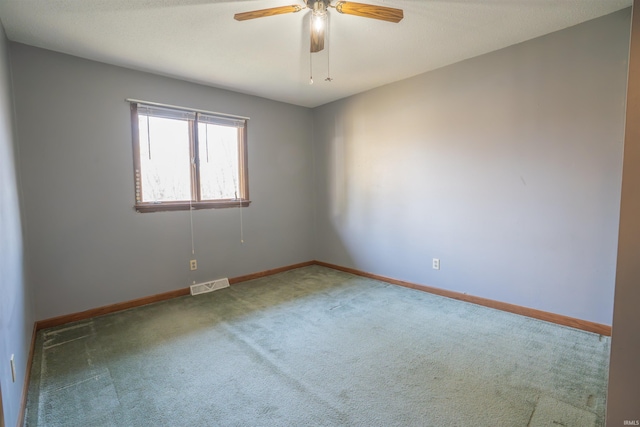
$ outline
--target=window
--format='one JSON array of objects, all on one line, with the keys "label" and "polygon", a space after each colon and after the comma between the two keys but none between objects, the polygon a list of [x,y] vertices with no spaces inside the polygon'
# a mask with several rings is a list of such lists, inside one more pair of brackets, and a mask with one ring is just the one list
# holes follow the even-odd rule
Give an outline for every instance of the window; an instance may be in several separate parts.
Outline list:
[{"label": "window", "polygon": [[246,135],[247,119],[222,115],[135,102],[131,102],[135,191],[135,208],[140,212],[248,206],[247,140]]}]

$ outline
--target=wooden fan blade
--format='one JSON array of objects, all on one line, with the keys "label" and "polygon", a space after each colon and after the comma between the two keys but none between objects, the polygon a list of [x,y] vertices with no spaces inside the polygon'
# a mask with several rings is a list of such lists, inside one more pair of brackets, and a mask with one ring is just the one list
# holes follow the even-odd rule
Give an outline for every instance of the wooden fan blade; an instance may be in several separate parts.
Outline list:
[{"label": "wooden fan blade", "polygon": [[342,1],[338,1],[335,6],[335,9],[340,13],[376,19],[397,23],[403,19],[403,10],[394,8],[352,2]]},{"label": "wooden fan blade", "polygon": [[258,18],[277,15],[282,14],[298,12],[304,8],[298,5],[287,6],[277,7],[235,14],[234,19],[241,21]]},{"label": "wooden fan blade", "polygon": [[321,52],[324,48],[325,31],[323,26],[320,30],[315,30],[312,24],[311,29],[311,38],[310,49],[311,53]]}]

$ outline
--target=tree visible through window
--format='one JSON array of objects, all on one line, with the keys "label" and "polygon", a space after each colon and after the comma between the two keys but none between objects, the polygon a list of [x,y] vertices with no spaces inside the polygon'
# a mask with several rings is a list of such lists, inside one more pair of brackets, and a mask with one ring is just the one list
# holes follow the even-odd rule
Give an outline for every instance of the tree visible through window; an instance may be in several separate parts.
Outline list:
[{"label": "tree visible through window", "polygon": [[207,208],[248,206],[248,182],[246,162],[246,119],[137,103],[131,103],[132,115],[135,177],[136,207],[137,211],[176,210],[194,208]]}]

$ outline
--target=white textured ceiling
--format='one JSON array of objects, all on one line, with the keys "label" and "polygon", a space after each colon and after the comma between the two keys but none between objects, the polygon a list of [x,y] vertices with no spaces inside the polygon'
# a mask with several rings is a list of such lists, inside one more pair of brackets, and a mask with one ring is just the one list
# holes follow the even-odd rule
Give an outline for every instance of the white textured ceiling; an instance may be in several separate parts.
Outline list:
[{"label": "white textured ceiling", "polygon": [[[303,0],[0,0],[0,18],[10,40],[90,59],[309,107],[319,105],[568,27],[630,6],[633,0],[357,0],[366,3],[404,9],[404,18],[399,24],[339,14],[331,8],[328,44],[324,51],[313,55],[314,85],[309,84],[310,68],[308,11],[239,22],[233,19],[234,13],[293,4],[304,4]],[[326,82],[328,64],[333,82]]]}]

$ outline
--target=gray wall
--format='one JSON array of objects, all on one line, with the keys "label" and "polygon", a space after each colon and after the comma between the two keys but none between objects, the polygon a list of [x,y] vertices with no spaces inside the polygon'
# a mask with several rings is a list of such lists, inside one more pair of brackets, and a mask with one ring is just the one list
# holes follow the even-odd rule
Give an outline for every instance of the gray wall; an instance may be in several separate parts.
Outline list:
[{"label": "gray wall", "polygon": [[[8,44],[2,27],[0,24],[0,386],[6,426],[15,426],[18,420],[22,393],[34,320],[32,306],[32,300],[25,276],[24,261],[24,246],[20,204],[19,199],[19,182],[16,161],[17,153],[13,128],[14,124],[10,69],[8,53]],[[13,353],[17,372],[16,383],[12,382],[9,360]]]},{"label": "gray wall", "polygon": [[[314,139],[316,182],[316,256],[319,260],[426,285],[515,304],[605,324],[611,324],[613,302],[621,174],[630,13],[630,8],[571,28],[314,109]],[[431,258],[441,259],[441,271],[431,270]]]},{"label": "gray wall", "polygon": [[623,426],[625,421],[640,421],[640,308],[640,192],[640,108],[640,1],[636,0],[634,4],[627,99],[626,123],[619,237],[612,342],[607,411],[607,426]]},{"label": "gray wall", "polygon": [[[193,282],[243,275],[312,259],[312,187],[311,113],[308,109],[103,64],[19,44],[12,44],[11,50],[26,218],[29,228],[27,245],[30,262],[30,277],[36,290],[36,312],[38,320],[186,287]],[[189,211],[136,214],[134,207],[130,112],[126,97],[226,113],[249,116],[249,179],[251,206],[242,210],[245,244],[240,243],[240,209],[194,210],[193,217],[198,271],[191,273],[187,262],[191,257],[190,222]]]}]

